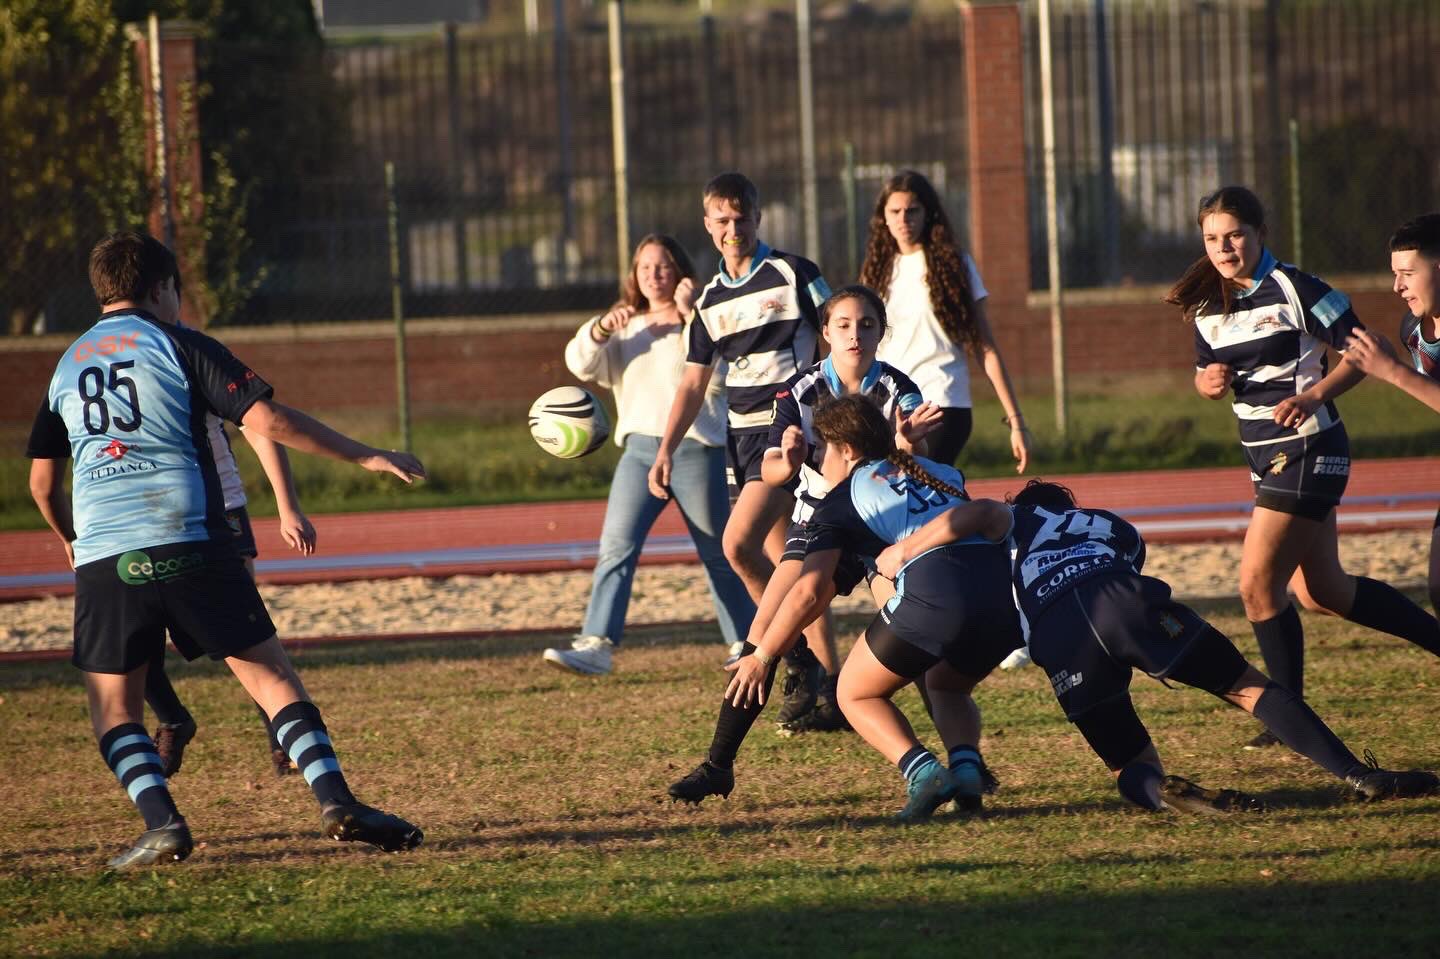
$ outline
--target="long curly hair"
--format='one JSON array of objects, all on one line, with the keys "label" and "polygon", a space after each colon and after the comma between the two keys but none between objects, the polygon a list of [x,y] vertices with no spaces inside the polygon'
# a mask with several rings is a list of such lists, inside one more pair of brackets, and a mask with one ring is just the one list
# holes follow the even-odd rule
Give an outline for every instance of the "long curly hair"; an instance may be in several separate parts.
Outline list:
[{"label": "long curly hair", "polygon": [[974,300],[960,245],[936,190],[923,175],[913,170],[905,170],[890,178],[879,193],[871,218],[865,259],[861,269],[860,282],[887,295],[891,285],[894,262],[900,248],[886,225],[885,208],[890,196],[897,192],[912,193],[925,210],[924,227],[920,242],[924,252],[931,306],[947,337],[978,358],[982,344],[973,313]]},{"label": "long curly hair", "polygon": [[[1184,320],[1193,322],[1201,307],[1209,303],[1220,303],[1223,315],[1228,315],[1232,309],[1234,284],[1226,281],[1215,267],[1207,253],[1194,261],[1166,295],[1164,302],[1181,308]],[[1201,199],[1195,221],[1202,230],[1207,216],[1219,213],[1229,214],[1263,234],[1265,225],[1263,205],[1253,192],[1242,186],[1226,186]]]},{"label": "long curly hair", "polygon": [[677,279],[694,278],[696,274],[692,261],[685,250],[675,238],[665,234],[651,233],[644,236],[636,246],[630,267],[621,282],[619,300],[611,307],[630,306],[640,313],[648,312],[650,308],[649,300],[640,292],[637,275],[639,256],[647,246],[654,244],[663,247],[679,274]]},{"label": "long curly hair", "polygon": [[816,408],[813,423],[816,434],[827,443],[842,443],[853,447],[864,461],[885,460],[919,483],[961,499],[969,499],[965,492],[933,476],[910,454],[895,448],[893,427],[876,404],[865,395],[851,394],[830,400]]}]

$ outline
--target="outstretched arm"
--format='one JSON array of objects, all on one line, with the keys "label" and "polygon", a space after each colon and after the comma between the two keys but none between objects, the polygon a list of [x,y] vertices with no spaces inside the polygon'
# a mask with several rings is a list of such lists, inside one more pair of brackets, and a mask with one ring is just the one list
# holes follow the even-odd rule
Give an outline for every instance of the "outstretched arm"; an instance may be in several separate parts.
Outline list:
[{"label": "outstretched arm", "polygon": [[1345,358],[1364,373],[1395,386],[1440,413],[1440,383],[1399,361],[1391,344],[1381,335],[1358,329],[1347,339]]},{"label": "outstretched arm", "polygon": [[43,518],[62,541],[70,566],[74,567],[73,541],[76,537],[69,498],[65,491],[63,481],[65,460],[45,459],[33,459],[29,479],[30,492]]},{"label": "outstretched arm", "polygon": [[316,530],[301,510],[288,456],[283,446],[250,430],[241,430],[242,434],[254,450],[275,495],[281,536],[290,547],[307,556],[316,550]]},{"label": "outstretched arm", "polygon": [[754,654],[743,656],[727,668],[735,674],[724,693],[724,697],[740,708],[753,700],[764,705],[765,677],[770,664],[790,650],[801,635],[802,630],[822,614],[836,594],[833,578],[840,556],[840,549],[821,551],[807,555],[799,576],[787,592],[760,639],[754,643],[756,650]]},{"label": "outstretched arm", "polygon": [[893,580],[905,564],[927,551],[977,534],[995,543],[1008,536],[1013,520],[1009,507],[998,501],[983,499],[966,503],[951,509],[934,518],[912,534],[883,550],[876,559],[877,570],[887,578]]},{"label": "outstretched arm", "polygon": [[343,435],[303,412],[269,400],[259,400],[243,416],[241,423],[247,430],[252,429],[259,435],[300,451],[350,462],[374,472],[391,472],[409,484],[415,477],[424,478],[424,467],[418,459],[409,453],[379,450]]}]

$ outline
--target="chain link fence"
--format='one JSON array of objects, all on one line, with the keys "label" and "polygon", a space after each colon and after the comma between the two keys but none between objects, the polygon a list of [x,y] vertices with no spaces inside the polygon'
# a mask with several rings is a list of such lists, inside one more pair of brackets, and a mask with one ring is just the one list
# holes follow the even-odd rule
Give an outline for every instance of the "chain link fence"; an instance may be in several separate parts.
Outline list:
[{"label": "chain link fence", "polygon": [[[1387,271],[1386,239],[1396,225],[1440,203],[1440,117],[1431,62],[1440,45],[1440,5],[1426,0],[1221,0],[1194,4],[1177,0],[1051,0],[1062,269],[1066,286],[1086,287],[1171,281],[1201,251],[1194,216],[1200,198],[1223,184],[1248,184],[1266,202],[1270,243],[1279,256],[1317,274]],[[1030,147],[1030,241],[1034,287],[1047,286],[1036,15],[1032,5],[1027,20],[1027,141]]]},{"label": "chain link fence", "polygon": [[[222,322],[252,324],[376,319],[390,314],[390,269],[384,163],[396,165],[400,272],[408,316],[466,316],[598,308],[614,297],[617,233],[607,37],[603,29],[499,36],[440,27],[428,37],[329,43],[311,63],[232,41],[201,44],[201,149],[206,163],[208,260],[227,296]],[[1276,252],[1318,273],[1384,270],[1384,238],[1395,224],[1440,202],[1440,106],[1428,68],[1440,43],[1440,5],[1423,0],[1053,0],[1055,88],[1064,273],[1070,288],[1171,280],[1199,251],[1192,214],[1200,195],[1226,182],[1248,183],[1267,201]],[[628,27],[625,37],[631,234],[675,233],[705,271],[715,259],[701,225],[699,188],[721,169],[742,169],[760,186],[765,214],[762,235],[775,246],[803,252],[797,27],[789,13],[772,11],[743,18]],[[959,14],[857,6],[817,21],[812,31],[821,265],[834,282],[856,276],[876,189],[895,168],[918,167],[937,184],[961,230],[968,219],[963,31]],[[1047,284],[1040,146],[1036,5],[1024,4],[1031,279],[1035,289]],[[72,253],[54,252],[44,322],[50,330],[78,329],[94,317],[80,265],[91,238],[80,230]],[[216,125],[217,106],[243,89],[257,119],[242,130]]]}]

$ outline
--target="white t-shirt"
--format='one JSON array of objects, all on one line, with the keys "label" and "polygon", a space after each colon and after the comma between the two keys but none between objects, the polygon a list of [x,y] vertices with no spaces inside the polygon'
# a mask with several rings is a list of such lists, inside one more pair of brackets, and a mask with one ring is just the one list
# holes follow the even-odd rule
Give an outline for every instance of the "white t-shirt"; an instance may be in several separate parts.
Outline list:
[{"label": "white t-shirt", "polygon": [[[942,407],[967,408],[971,407],[970,376],[964,347],[950,339],[936,317],[931,304],[924,250],[895,257],[890,286],[885,298],[889,331],[878,349],[878,357],[909,376],[919,388],[924,399]],[[966,252],[963,258],[973,299],[979,301],[988,295],[972,257]]]},{"label": "white t-shirt", "polygon": [[[565,362],[571,373],[582,381],[595,383],[614,391],[619,417],[614,432],[615,443],[622,447],[629,433],[663,437],[672,401],[678,389],[686,363],[688,338],[686,329],[676,326],[657,338],[642,316],[637,316],[603,343],[596,343],[590,331],[600,317],[584,322],[565,349]],[[700,412],[686,436],[709,447],[724,447],[727,431],[727,412],[723,368],[712,375]]]}]

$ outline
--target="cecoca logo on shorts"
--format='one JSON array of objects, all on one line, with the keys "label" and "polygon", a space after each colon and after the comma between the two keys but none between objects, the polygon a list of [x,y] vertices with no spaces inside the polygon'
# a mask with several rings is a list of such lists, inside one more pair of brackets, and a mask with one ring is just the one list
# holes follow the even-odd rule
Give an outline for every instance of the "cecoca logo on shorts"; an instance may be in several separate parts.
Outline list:
[{"label": "cecoca logo on shorts", "polygon": [[131,551],[123,554],[117,559],[117,574],[122,581],[130,585],[140,585],[151,582],[168,580],[192,571],[204,565],[204,556],[198,552],[191,553],[154,561],[144,551]]}]

